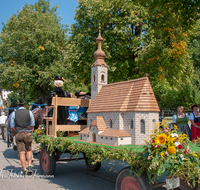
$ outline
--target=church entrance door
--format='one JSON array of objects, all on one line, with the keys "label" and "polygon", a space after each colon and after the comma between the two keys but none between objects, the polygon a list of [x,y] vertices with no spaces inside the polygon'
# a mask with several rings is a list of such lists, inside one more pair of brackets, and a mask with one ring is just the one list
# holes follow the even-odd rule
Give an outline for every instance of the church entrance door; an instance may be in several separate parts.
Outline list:
[{"label": "church entrance door", "polygon": [[96,142],[96,135],[97,134],[93,133],[93,142]]}]

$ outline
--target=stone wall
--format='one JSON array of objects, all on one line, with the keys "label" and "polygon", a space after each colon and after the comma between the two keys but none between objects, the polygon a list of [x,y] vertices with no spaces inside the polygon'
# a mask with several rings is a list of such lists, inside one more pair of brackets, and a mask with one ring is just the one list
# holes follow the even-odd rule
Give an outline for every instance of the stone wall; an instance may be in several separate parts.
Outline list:
[{"label": "stone wall", "polygon": [[[160,122],[159,121],[159,113],[151,112],[104,112],[102,113],[89,113],[88,116],[88,127],[89,127],[93,120],[98,116],[103,116],[104,120],[106,124],[107,128],[111,128],[111,119],[112,121],[112,127],[113,129],[124,130],[131,135],[131,144],[139,145],[143,145],[145,144],[144,139],[149,140],[149,136],[152,132],[151,131],[155,129],[156,123]],[[145,125],[145,129],[144,133],[141,133],[141,120],[144,120]]]}]

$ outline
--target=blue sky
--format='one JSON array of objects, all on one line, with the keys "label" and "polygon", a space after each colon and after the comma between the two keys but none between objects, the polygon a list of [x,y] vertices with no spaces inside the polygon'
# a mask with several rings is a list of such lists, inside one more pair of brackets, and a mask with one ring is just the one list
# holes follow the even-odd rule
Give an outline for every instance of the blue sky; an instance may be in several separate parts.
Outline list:
[{"label": "blue sky", "polygon": [[[3,28],[2,22],[5,23],[6,23],[9,18],[14,14],[17,14],[17,11],[20,11],[24,5],[29,4],[34,4],[39,1],[37,0],[0,0],[0,33],[2,30],[2,26]],[[59,17],[60,15],[62,19],[61,22],[63,24],[71,24],[75,23],[74,16],[76,7],[78,6],[78,1],[76,0],[50,0],[50,6],[52,7],[58,4],[59,8],[57,10]]]}]

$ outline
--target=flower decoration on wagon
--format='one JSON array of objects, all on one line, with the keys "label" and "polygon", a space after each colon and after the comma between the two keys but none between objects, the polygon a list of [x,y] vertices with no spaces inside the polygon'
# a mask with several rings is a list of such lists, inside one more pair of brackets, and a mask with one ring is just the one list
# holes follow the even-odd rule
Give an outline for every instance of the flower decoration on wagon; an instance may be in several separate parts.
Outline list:
[{"label": "flower decoration on wagon", "polygon": [[173,124],[169,124],[164,120],[161,125],[157,124],[156,129],[151,133],[149,141],[145,140],[146,144],[144,147],[143,161],[147,170],[148,177],[152,180],[153,177],[160,177],[163,173],[168,172],[168,177],[179,177],[184,178],[188,183],[191,179],[200,178],[200,154],[193,153],[189,148],[190,141],[186,134],[181,133],[177,130],[177,126]]},{"label": "flower decoration on wagon", "polygon": [[39,142],[39,138],[40,140],[41,136],[46,135],[46,125],[44,124],[40,125],[39,125],[38,129],[35,129],[32,135],[33,139],[35,139],[36,142]]},{"label": "flower decoration on wagon", "polygon": [[193,143],[197,144],[197,146],[200,146],[200,137],[196,138],[198,139],[193,140]]}]

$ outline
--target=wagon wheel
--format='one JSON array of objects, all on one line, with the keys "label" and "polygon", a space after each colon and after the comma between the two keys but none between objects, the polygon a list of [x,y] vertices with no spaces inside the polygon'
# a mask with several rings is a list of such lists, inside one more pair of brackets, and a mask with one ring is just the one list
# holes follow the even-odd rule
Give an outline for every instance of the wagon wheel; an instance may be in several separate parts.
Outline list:
[{"label": "wagon wheel", "polygon": [[46,147],[42,149],[40,153],[40,170],[42,175],[53,175],[55,173],[56,165],[55,153],[53,152],[51,156],[49,150],[48,152]]},{"label": "wagon wheel", "polygon": [[92,160],[89,160],[86,156],[85,159],[85,163],[87,167],[88,170],[93,171],[97,171],[101,168],[101,164],[102,163],[98,162],[95,164],[91,164]]},{"label": "wagon wheel", "polygon": [[130,166],[121,170],[118,175],[115,184],[115,190],[131,190],[129,189],[138,190],[152,190],[154,189],[152,184],[150,184],[147,176],[146,173],[144,173],[140,176],[137,174],[135,170],[132,171],[130,176],[130,171],[131,167]]},{"label": "wagon wheel", "polygon": [[195,187],[191,188],[184,180],[180,179],[180,187],[178,187],[182,190],[197,190],[198,186],[198,184],[196,181]]}]

